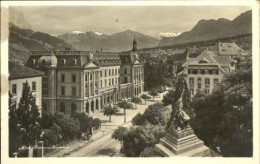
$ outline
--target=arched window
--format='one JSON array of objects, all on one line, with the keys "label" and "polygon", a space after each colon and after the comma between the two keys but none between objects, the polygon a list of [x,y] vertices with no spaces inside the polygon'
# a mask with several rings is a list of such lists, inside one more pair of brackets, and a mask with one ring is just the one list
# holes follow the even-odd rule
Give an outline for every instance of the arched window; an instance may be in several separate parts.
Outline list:
[{"label": "arched window", "polygon": [[65,105],[62,101],[60,104],[60,111],[61,113],[65,113]]},{"label": "arched window", "polygon": [[71,114],[75,112],[76,112],[76,105],[77,104],[73,103],[71,105]]}]

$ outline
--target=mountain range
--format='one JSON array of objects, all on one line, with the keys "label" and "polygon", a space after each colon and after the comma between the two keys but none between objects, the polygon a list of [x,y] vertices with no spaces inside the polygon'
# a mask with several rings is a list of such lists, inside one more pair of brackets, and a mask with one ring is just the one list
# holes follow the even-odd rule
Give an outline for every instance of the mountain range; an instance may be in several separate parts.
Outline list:
[{"label": "mountain range", "polygon": [[14,12],[11,21],[13,23],[9,23],[9,59],[16,59],[24,61],[29,57],[31,50],[65,50],[65,46],[72,49],[83,50],[94,50],[92,51],[100,50],[110,52],[130,50],[132,49],[132,43],[135,37],[138,45],[138,49],[162,46],[170,46],[176,44],[200,41],[204,41],[233,36],[252,33],[252,11],[250,10],[240,15],[233,20],[222,18],[215,20],[201,20],[189,31],[179,34],[165,33],[161,33],[162,37],[162,40],[134,31],[128,30],[113,34],[104,34],[97,32],[87,32],[75,31],[59,35],[57,37],[44,33],[30,30],[30,24],[24,20],[21,14]]},{"label": "mountain range", "polygon": [[35,32],[29,29],[22,29],[16,26],[11,23],[9,23],[9,60],[13,60],[14,59],[22,61],[26,61],[32,51],[46,51],[51,49],[54,50],[65,50],[66,46],[72,49],[74,49],[71,45],[67,44],[64,40],[58,38],[45,33],[39,32]]},{"label": "mountain range", "polygon": [[252,10],[243,13],[234,19],[232,21],[224,18],[222,18],[215,20],[214,19],[208,20],[200,20],[190,31],[184,32],[178,36],[174,37],[170,37],[162,38],[160,41],[159,46],[164,46],[177,44],[190,42],[203,41],[215,39],[219,38],[228,37],[239,35],[252,33]]},{"label": "mountain range", "polygon": [[99,50],[111,52],[112,51],[120,51],[131,50],[132,48],[132,43],[134,39],[135,38],[138,44],[138,48],[145,48],[154,47],[158,45],[160,40],[156,38],[134,31],[128,30],[121,32],[110,35],[108,35],[97,32],[90,31],[85,33],[79,32],[76,33],[75,31],[68,33],[58,35],[58,38],[65,40],[67,43],[73,45],[76,49],[81,50],[92,50],[94,51]]}]

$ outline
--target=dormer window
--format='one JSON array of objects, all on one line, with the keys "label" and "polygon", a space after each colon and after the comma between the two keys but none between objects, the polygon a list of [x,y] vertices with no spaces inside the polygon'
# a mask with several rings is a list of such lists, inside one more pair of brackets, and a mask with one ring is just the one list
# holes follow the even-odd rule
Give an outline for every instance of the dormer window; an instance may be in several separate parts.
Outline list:
[{"label": "dormer window", "polygon": [[31,65],[35,65],[35,59],[32,59],[31,63],[33,64]]},{"label": "dormer window", "polygon": [[72,60],[74,65],[78,64],[77,63],[77,60],[75,59]]},{"label": "dormer window", "polygon": [[46,60],[44,58],[42,61],[43,66],[44,65],[46,64]]},{"label": "dormer window", "polygon": [[65,65],[66,64],[66,60],[64,59],[62,59],[61,62],[61,64]]}]

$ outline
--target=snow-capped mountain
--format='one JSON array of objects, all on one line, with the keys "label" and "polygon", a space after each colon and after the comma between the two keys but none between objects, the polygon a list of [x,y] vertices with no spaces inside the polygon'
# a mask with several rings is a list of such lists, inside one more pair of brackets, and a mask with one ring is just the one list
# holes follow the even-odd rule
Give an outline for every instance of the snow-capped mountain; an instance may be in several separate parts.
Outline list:
[{"label": "snow-capped mountain", "polygon": [[178,33],[164,32],[166,33],[161,32],[160,34],[159,32],[159,37],[163,38],[166,37],[175,37],[181,34],[182,33]]},{"label": "snow-capped mountain", "polygon": [[71,34],[80,34],[85,32],[79,31],[72,31]]}]

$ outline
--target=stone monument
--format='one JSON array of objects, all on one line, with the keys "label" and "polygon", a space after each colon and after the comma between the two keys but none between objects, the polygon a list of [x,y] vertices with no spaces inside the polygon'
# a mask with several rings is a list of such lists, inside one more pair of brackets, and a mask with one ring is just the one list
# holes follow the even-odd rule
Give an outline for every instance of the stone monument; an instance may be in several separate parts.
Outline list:
[{"label": "stone monument", "polygon": [[173,120],[170,127],[167,131],[165,137],[161,138],[159,144],[155,144],[156,150],[157,152],[163,156],[167,157],[180,156],[190,157],[203,156],[210,156],[210,150],[206,145],[205,147],[204,142],[197,138],[197,137],[194,133],[193,129],[191,128],[189,124],[190,118],[187,114],[183,109],[183,104],[182,99],[184,91],[185,90],[183,90],[181,98],[177,101],[178,108],[175,113],[173,117]]}]

